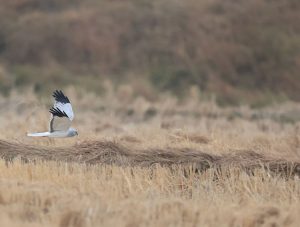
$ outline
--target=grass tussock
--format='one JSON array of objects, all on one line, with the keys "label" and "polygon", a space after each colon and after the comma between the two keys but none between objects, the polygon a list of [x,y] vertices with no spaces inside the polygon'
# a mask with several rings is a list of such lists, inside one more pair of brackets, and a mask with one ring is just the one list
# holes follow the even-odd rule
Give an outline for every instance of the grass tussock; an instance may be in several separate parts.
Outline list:
[{"label": "grass tussock", "polygon": [[214,155],[203,151],[186,148],[181,149],[168,147],[166,148],[150,148],[142,150],[137,150],[126,147],[120,143],[109,141],[95,141],[85,142],[69,147],[54,147],[56,148],[38,146],[34,146],[18,143],[14,143],[0,140],[0,157],[7,161],[12,161],[17,158],[27,162],[39,160],[52,161],[75,162],[89,164],[99,164],[114,165],[126,167],[130,166],[133,167],[137,166],[142,167],[152,167],[158,165],[166,167],[172,167],[177,166],[190,167],[197,173],[204,171],[210,168],[219,169],[226,167],[238,167],[252,173],[257,169],[264,168],[268,171],[284,176],[290,177],[295,175],[300,177],[300,159],[292,159],[276,157],[264,154],[260,154],[254,151],[247,150],[241,151],[233,151],[231,153],[220,155]]}]

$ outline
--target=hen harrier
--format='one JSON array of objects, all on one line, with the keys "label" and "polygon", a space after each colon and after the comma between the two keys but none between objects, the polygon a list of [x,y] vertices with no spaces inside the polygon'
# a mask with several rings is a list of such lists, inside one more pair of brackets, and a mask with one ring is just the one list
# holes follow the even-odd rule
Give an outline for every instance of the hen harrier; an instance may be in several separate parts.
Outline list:
[{"label": "hen harrier", "polygon": [[64,95],[62,91],[57,90],[53,93],[53,97],[55,98],[54,106],[48,111],[51,113],[49,132],[35,133],[28,133],[27,136],[36,137],[72,137],[78,134],[76,129],[70,127],[71,123],[74,118],[74,114],[69,100],[67,96]]}]

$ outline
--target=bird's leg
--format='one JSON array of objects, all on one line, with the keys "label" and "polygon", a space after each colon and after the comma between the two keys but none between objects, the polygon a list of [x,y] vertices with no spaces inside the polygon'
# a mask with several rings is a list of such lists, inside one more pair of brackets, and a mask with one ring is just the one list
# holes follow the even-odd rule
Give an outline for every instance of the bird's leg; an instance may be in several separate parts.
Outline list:
[{"label": "bird's leg", "polygon": [[55,145],[55,140],[52,138],[48,137],[48,145]]}]

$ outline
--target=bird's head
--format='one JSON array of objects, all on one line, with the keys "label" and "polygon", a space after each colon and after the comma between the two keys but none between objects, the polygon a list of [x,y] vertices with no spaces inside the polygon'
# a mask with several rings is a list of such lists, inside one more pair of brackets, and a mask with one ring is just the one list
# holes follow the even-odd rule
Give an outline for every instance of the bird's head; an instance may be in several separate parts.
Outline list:
[{"label": "bird's head", "polygon": [[78,133],[76,129],[72,128],[70,128],[68,134],[70,137],[74,136],[78,136]]}]

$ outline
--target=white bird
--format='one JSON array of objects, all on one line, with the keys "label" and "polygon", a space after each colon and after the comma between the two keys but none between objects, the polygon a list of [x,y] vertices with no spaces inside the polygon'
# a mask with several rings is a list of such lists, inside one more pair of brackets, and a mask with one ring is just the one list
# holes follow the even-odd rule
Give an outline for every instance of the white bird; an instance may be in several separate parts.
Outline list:
[{"label": "white bird", "polygon": [[49,111],[51,114],[50,124],[49,128],[49,132],[35,133],[28,133],[27,136],[34,137],[57,137],[61,138],[68,137],[72,137],[78,134],[77,130],[73,128],[71,128],[71,123],[74,118],[74,115],[71,104],[67,96],[64,95],[62,91],[60,91],[56,90],[53,94],[55,101],[53,106]]}]

